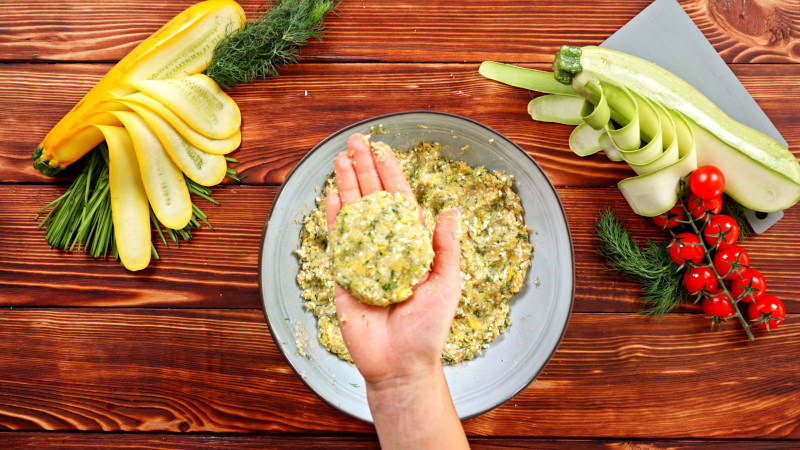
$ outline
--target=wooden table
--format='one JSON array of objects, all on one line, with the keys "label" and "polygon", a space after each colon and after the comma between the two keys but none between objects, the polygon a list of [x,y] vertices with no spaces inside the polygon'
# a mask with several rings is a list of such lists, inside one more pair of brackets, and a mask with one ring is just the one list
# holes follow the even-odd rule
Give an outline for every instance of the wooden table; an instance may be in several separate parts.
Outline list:
[{"label": "wooden table", "polygon": [[[118,263],[50,250],[32,218],[40,208],[65,190],[70,177],[48,178],[33,171],[30,155],[44,135],[120,57],[193,1],[23,1],[0,4],[0,344],[0,446],[179,447],[194,445],[252,447],[376,447],[372,427],[341,414],[317,398],[294,374],[275,345],[265,323],[257,281],[259,243],[266,216],[279,185],[304,154],[327,135],[360,119],[396,111],[426,108],[464,115],[496,129],[530,152],[557,187],[573,234],[577,280],[574,309],[563,343],[536,382],[503,406],[463,424],[475,447],[571,448],[590,445],[782,448],[800,444],[800,294],[798,289],[800,208],[791,208],[773,230],[744,242],[755,266],[766,275],[772,293],[785,301],[789,317],[779,329],[748,344],[740,327],[732,323],[713,333],[698,307],[689,305],[659,322],[640,316],[635,284],[604,272],[591,230],[599,208],[612,205],[639,239],[664,237],[648,220],[632,214],[614,184],[631,172],[601,156],[578,159],[566,146],[570,127],[532,122],[525,112],[530,93],[486,80],[476,72],[479,62],[490,59],[546,69],[560,44],[599,44],[650,2],[599,0],[569,4],[557,2],[402,0],[344,1],[339,15],[330,18],[325,39],[305,47],[302,64],[286,68],[280,78],[241,87],[232,94],[243,111],[243,144],[234,154],[244,181],[214,188],[220,207],[201,202],[216,230],[201,229],[187,246],[157,246],[162,259],[140,273],[127,273]],[[800,153],[800,22],[797,3],[690,1],[680,2],[788,141],[796,156]],[[250,15],[258,2],[247,0],[242,4]]]}]

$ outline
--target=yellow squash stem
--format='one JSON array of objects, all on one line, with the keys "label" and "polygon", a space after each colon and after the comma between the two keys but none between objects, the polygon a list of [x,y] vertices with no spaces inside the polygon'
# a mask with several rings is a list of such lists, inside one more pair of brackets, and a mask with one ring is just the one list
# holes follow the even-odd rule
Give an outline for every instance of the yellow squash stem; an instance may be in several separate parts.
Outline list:
[{"label": "yellow squash stem", "polygon": [[120,259],[124,267],[132,271],[142,270],[148,266],[151,256],[151,231],[148,199],[144,188],[132,140],[127,130],[121,127],[100,125],[96,127],[103,135],[109,148],[109,184],[114,234]]},{"label": "yellow squash stem", "polygon": [[197,74],[206,69],[210,63],[216,43],[227,34],[241,30],[245,23],[244,10],[233,0],[208,0],[189,7],[140,44],[111,69],[98,83],[47,135],[34,153],[34,166],[44,174],[53,175],[80,158],[104,139],[103,133],[89,122],[88,118],[98,111],[98,105],[106,101],[135,92],[129,83],[140,80],[158,80]]}]

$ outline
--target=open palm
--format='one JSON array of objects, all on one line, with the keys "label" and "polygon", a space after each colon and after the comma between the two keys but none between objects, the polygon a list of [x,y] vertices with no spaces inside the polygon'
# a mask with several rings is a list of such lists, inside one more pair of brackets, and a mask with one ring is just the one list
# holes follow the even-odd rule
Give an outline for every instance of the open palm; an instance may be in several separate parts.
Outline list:
[{"label": "open palm", "polygon": [[[353,360],[367,382],[378,383],[395,378],[413,376],[417,372],[438,364],[460,296],[461,289],[460,272],[460,246],[458,236],[458,210],[446,210],[439,215],[433,236],[434,262],[429,276],[415,288],[413,295],[406,301],[389,306],[373,306],[361,303],[337,284],[335,288],[337,315],[344,340]],[[340,153],[335,159],[335,169],[339,190],[328,195],[326,202],[328,230],[330,230],[342,204],[352,203],[373,192],[383,190],[415,198],[394,154],[389,148],[375,156],[363,134],[354,134],[348,141],[348,150]]]}]

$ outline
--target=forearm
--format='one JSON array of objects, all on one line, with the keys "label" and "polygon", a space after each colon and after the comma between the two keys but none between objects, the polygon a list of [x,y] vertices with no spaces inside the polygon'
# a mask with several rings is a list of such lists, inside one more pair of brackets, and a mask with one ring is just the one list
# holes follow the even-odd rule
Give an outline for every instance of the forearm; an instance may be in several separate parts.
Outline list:
[{"label": "forearm", "polygon": [[367,394],[368,400],[382,448],[386,449],[403,448],[444,448],[451,449],[468,448],[469,446],[460,421],[455,410],[441,366],[436,366],[408,380],[391,380],[379,383],[367,384]]}]

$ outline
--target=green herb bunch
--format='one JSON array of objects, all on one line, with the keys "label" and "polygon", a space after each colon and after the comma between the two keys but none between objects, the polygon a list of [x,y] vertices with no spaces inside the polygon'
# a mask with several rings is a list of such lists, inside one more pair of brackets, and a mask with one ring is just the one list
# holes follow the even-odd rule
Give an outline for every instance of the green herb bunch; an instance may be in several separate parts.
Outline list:
[{"label": "green herb bunch", "polygon": [[278,67],[297,62],[299,55],[299,48],[312,38],[321,38],[325,16],[338,6],[339,1],[325,0],[277,0],[265,14],[263,8],[258,18],[247,23],[241,32],[229,35],[218,43],[210,66],[206,71],[207,75],[213,79],[224,89],[229,89],[238,84],[249,83],[255,80],[278,76]]},{"label": "green herb bunch", "polygon": [[[597,252],[606,259],[608,267],[611,271],[622,273],[641,286],[640,301],[644,307],[642,314],[659,318],[686,302],[690,297],[683,284],[683,270],[701,265],[688,262],[681,266],[676,266],[669,254],[669,237],[659,241],[648,241],[642,248],[620,222],[616,213],[609,208],[600,211],[599,216],[595,223],[595,234],[600,243]],[[689,189],[687,179],[682,179],[679,188],[678,203],[683,209],[682,219],[673,219],[679,222],[679,227],[667,229],[672,239],[682,231],[690,231],[699,237],[709,215],[695,219],[688,207]],[[711,257],[713,248],[709,248],[701,238],[700,240],[707,263],[701,266],[710,268],[718,279],[719,285],[734,306],[736,318],[740,321],[750,340],[754,339],[750,329],[754,325],[748,323],[740,311],[734,298],[723,282],[723,277],[716,271]],[[749,234],[749,226],[745,218],[745,208],[730,198],[725,196],[721,213],[728,215],[735,219],[741,231],[740,238]],[[702,299],[702,294],[696,297],[695,301]]]},{"label": "green herb bunch", "polygon": [[599,217],[595,223],[595,233],[600,242],[597,252],[606,258],[609,269],[623,274],[640,285],[642,292],[640,301],[645,307],[642,314],[659,318],[675,309],[683,302],[687,300],[688,296],[682,285],[682,277],[669,256],[667,248],[668,240],[660,241],[648,241],[643,249],[622,225],[616,213],[608,207],[600,211]]}]

